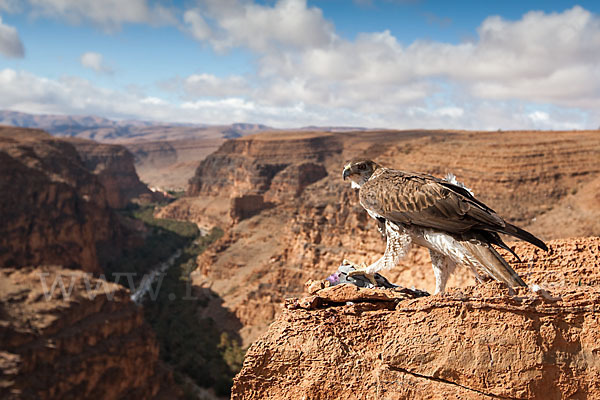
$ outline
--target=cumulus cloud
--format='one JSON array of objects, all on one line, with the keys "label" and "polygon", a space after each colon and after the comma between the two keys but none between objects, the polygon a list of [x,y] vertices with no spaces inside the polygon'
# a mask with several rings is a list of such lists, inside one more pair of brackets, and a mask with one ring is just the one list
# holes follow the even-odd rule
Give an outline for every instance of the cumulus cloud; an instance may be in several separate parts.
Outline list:
[{"label": "cumulus cloud", "polygon": [[120,90],[111,90],[99,87],[87,80],[74,77],[64,77],[56,80],[44,78],[27,72],[5,69],[0,71],[0,109],[37,113],[72,114],[95,114],[117,119],[135,119],[172,122],[206,123],[259,122],[278,127],[296,127],[308,125],[338,125],[405,128],[486,129],[574,129],[583,128],[580,112],[553,108],[534,110],[519,102],[479,101],[465,101],[462,107],[438,105],[432,107],[414,106],[387,108],[382,112],[375,107],[365,108],[359,112],[354,109],[335,107],[324,109],[320,105],[301,102],[279,105],[261,101],[257,97],[245,98],[235,96],[189,100],[179,103],[155,96],[149,96],[142,91]]},{"label": "cumulus cloud", "polygon": [[246,47],[252,50],[260,52],[284,48],[298,49],[319,47],[328,43],[335,37],[333,30],[333,24],[324,19],[321,10],[315,7],[307,7],[306,0],[279,0],[273,6],[238,0],[205,0],[199,8],[187,11],[184,16],[184,20],[188,25],[188,29],[197,39],[209,41],[216,49],[222,51],[232,47]]},{"label": "cumulus cloud", "polygon": [[[401,42],[389,31],[361,33],[351,40],[338,35],[332,22],[327,20],[318,8],[308,6],[305,0],[282,0],[260,3],[250,0],[199,0],[181,15],[185,29],[196,39],[220,52],[242,47],[253,53],[256,70],[246,74],[221,77],[203,73],[173,79],[160,85],[162,89],[174,91],[181,96],[179,103],[133,91],[107,91],[88,82],[71,78],[52,80],[11,70],[2,71],[4,82],[0,87],[0,103],[50,112],[55,107],[116,117],[159,119],[170,121],[219,123],[236,121],[261,122],[276,126],[323,125],[358,125],[370,127],[500,129],[568,129],[599,126],[600,117],[600,18],[579,6],[556,13],[530,12],[515,21],[493,16],[482,21],[473,40],[454,44],[432,41]],[[78,21],[89,20],[104,26],[115,26],[127,22],[148,22],[160,16],[160,9],[144,0],[28,0],[40,13]],[[90,54],[82,64],[97,71],[105,67],[100,54]]]},{"label": "cumulus cloud", "polygon": [[7,57],[21,58],[25,55],[24,47],[21,41],[17,31],[14,27],[6,25],[2,21],[0,16],[0,53]]},{"label": "cumulus cloud", "polygon": [[111,68],[104,63],[103,57],[101,54],[94,52],[86,52],[81,55],[80,60],[81,65],[87,68],[89,68],[99,73],[105,73],[109,74],[114,72]]},{"label": "cumulus cloud", "polygon": [[118,29],[122,23],[146,23],[159,24],[176,22],[171,10],[158,4],[151,7],[146,0],[31,0],[27,0],[32,8],[32,15],[60,18],[76,24],[89,21],[108,30]]},{"label": "cumulus cloud", "polygon": [[245,79],[239,76],[230,76],[226,78],[220,78],[210,74],[194,74],[186,78],[184,84],[184,89],[189,96],[200,97],[221,97],[242,96],[250,91],[249,85]]},{"label": "cumulus cloud", "polygon": [[193,9],[191,10],[187,10],[184,14],[184,21],[188,26],[188,30],[193,36],[195,38],[199,40],[206,40],[210,39],[212,35],[212,31],[208,24],[197,9]]},{"label": "cumulus cloud", "polygon": [[[220,50],[237,46],[252,50],[257,58],[258,68],[256,80],[258,88],[252,92],[260,103],[287,107],[300,103],[330,108],[339,108],[368,114],[389,112],[398,107],[423,108],[432,97],[450,97],[448,86],[474,100],[540,103],[591,110],[598,109],[600,103],[600,18],[578,6],[560,13],[528,12],[521,19],[513,21],[494,16],[484,19],[477,31],[478,36],[474,41],[453,44],[431,41],[417,41],[407,44],[399,42],[389,31],[359,34],[353,41],[336,36],[334,26],[315,8],[310,8],[303,0],[281,0],[275,3],[263,5],[235,0],[220,1],[206,0],[186,21],[197,38]],[[462,105],[447,102],[439,107],[438,115],[451,118],[468,114],[455,115]],[[521,122],[532,123],[531,118],[524,118]]]}]

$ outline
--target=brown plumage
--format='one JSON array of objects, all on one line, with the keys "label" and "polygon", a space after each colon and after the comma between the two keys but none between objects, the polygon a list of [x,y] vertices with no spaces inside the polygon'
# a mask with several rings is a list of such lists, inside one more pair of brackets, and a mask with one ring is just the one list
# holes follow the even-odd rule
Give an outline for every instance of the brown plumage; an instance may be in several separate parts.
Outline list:
[{"label": "brown plumage", "polygon": [[[512,252],[501,239],[498,233],[508,234],[527,241],[545,250],[547,245],[531,234],[505,221],[493,210],[477,199],[465,188],[457,184],[422,173],[412,173],[384,168],[369,160],[356,160],[346,165],[343,174],[344,179],[349,178],[360,188],[359,196],[361,205],[375,218],[381,223],[390,223],[402,227],[407,235],[411,236],[413,242],[420,244],[451,259],[436,257],[440,264],[448,265],[449,261],[460,264],[465,264],[473,270],[481,269],[489,275],[512,286],[525,286],[525,284],[491,245],[496,245]],[[443,291],[446,281],[436,284],[438,291]],[[374,270],[381,265],[371,265],[369,269]],[[453,268],[439,267],[448,270]]]}]

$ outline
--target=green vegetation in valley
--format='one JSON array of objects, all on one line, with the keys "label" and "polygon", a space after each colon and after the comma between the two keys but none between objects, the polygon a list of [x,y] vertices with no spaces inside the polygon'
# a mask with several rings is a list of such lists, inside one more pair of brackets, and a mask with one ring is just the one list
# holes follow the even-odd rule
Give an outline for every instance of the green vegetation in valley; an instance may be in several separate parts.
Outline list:
[{"label": "green vegetation in valley", "polygon": [[155,300],[147,296],[144,305],[146,319],[150,323],[157,335],[160,344],[162,359],[173,367],[176,373],[184,374],[192,379],[198,386],[214,388],[218,395],[229,395],[234,375],[239,371],[244,354],[238,338],[222,331],[211,318],[201,318],[198,311],[206,305],[214,293],[194,293],[191,286],[190,274],[196,267],[196,258],[208,245],[221,236],[223,232],[214,228],[207,236],[200,237],[187,246],[178,260],[166,273],[160,281],[155,282],[152,292],[157,293]]},{"label": "green vegetation in valley", "polygon": [[[133,206],[121,211],[122,216],[142,221],[146,225],[147,233],[142,244],[126,252],[122,258],[111,264],[108,272],[136,272],[139,280],[146,273],[180,249],[181,255],[165,273],[155,281],[151,291],[145,296],[144,307],[145,318],[155,332],[160,346],[161,358],[174,369],[176,381],[185,389],[187,385],[185,377],[191,379],[195,385],[207,388],[213,388],[218,395],[226,395],[230,393],[233,377],[239,371],[245,353],[236,334],[224,332],[211,318],[201,318],[201,308],[206,307],[211,298],[218,299],[217,295],[208,289],[192,290],[190,274],[196,269],[196,259],[208,246],[223,235],[223,230],[214,227],[206,236],[200,236],[200,232],[195,224],[188,222],[155,218],[154,213],[156,205],[145,206]],[[186,388],[186,392],[193,393],[192,389]]]},{"label": "green vegetation in valley", "polygon": [[104,269],[109,280],[115,280],[119,273],[135,273],[134,282],[138,282],[142,279],[143,275],[173,255],[176,251],[192,244],[200,234],[198,227],[192,222],[154,218],[154,211],[157,204],[142,205],[132,204],[128,207],[120,211],[122,217],[139,220],[145,224],[147,232],[139,245],[124,249],[121,256],[117,259],[106,262]]}]

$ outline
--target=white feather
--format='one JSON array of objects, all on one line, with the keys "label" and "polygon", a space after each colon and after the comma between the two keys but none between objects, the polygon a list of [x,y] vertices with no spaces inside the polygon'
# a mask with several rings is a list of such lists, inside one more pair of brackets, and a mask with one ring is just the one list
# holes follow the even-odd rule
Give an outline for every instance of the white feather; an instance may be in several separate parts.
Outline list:
[{"label": "white feather", "polygon": [[465,189],[466,190],[472,195],[473,195],[473,191],[469,188],[464,185],[464,183],[458,181],[455,175],[451,173],[448,173],[444,179],[446,181],[450,183]]}]

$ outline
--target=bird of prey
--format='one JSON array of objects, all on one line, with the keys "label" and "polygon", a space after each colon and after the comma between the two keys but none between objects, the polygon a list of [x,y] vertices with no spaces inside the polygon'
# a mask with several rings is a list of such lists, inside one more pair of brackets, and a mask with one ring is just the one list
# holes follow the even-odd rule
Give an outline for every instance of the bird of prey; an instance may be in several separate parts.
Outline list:
[{"label": "bird of prey", "polygon": [[370,216],[377,220],[387,239],[385,254],[371,265],[365,265],[358,271],[353,271],[351,275],[365,274],[370,277],[379,270],[393,268],[402,257],[406,255],[412,243],[428,247],[436,280],[435,293],[443,293],[448,279],[458,264],[469,268],[481,282],[478,270],[510,286],[527,286],[495,249],[493,245],[506,249],[518,259],[517,255],[502,241],[499,233],[511,235],[547,250],[546,245],[532,234],[505,221],[496,212],[474,197],[469,189],[452,178],[440,179],[427,174],[407,172],[385,168],[370,160],[352,160],[344,166],[342,178],[352,180],[352,186],[359,189],[360,203]]}]

